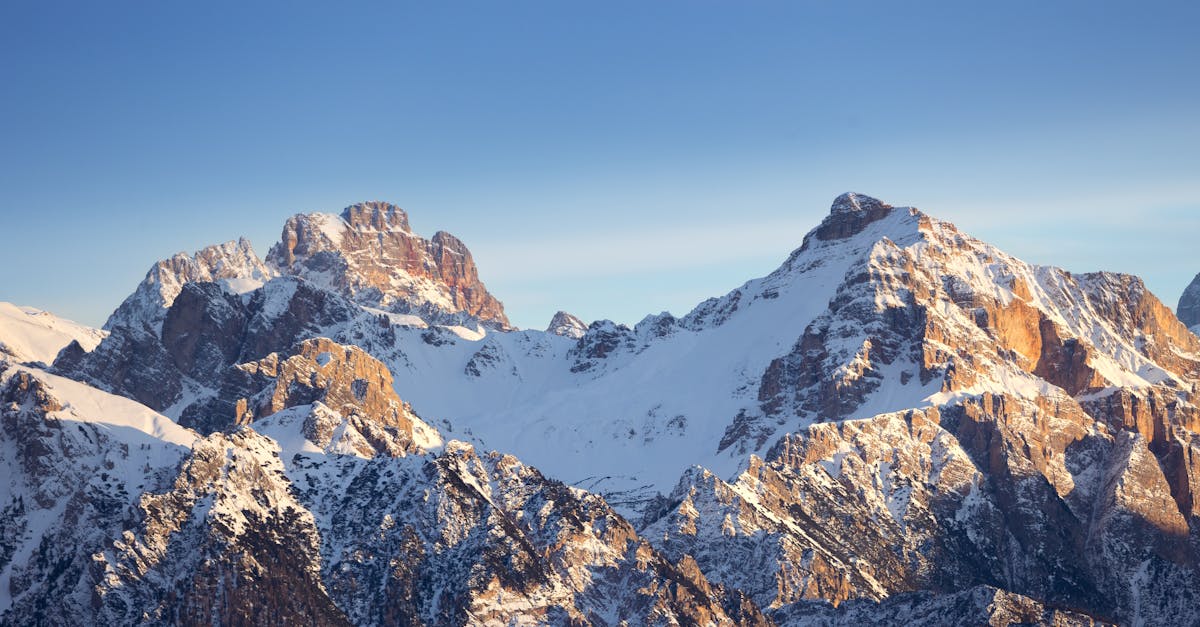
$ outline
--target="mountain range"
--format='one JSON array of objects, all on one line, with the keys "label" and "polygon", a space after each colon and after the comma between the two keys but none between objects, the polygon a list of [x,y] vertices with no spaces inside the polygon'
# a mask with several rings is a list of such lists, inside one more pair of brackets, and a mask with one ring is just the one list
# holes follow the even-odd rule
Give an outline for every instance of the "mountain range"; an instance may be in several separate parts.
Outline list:
[{"label": "mountain range", "polygon": [[451,234],[416,235],[400,207],[378,201],[355,204],[338,215],[309,213],[287,219],[280,241],[261,259],[244,238],[158,262],[99,330],[26,307],[0,307],[0,624],[621,625],[1095,624],[1200,625],[1200,409],[1200,275],[1172,312],[1135,276],[1103,272],[1082,274],[1024,262],[922,211],[847,192],[777,269],[681,315],[651,314],[632,327],[557,313],[544,331],[516,329],[482,281],[468,248]]}]

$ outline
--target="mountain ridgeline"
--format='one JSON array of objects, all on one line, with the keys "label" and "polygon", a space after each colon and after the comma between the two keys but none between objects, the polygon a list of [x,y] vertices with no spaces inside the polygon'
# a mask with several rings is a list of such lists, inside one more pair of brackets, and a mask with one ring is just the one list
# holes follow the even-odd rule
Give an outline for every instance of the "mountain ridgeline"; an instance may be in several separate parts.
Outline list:
[{"label": "mountain ridgeline", "polygon": [[99,332],[28,308],[0,309],[0,624],[514,625],[1200,624],[1200,337],[1200,287],[1194,281],[1173,313],[1133,275],[1071,272],[1027,263],[916,209],[847,192],[774,272],[700,304],[685,315],[653,314],[632,327],[557,313],[545,331],[515,329],[483,284],[467,246],[449,234],[415,235],[403,210],[381,201],[352,205],[340,215],[302,214],[290,218],[264,260],[243,239],[158,262]]}]

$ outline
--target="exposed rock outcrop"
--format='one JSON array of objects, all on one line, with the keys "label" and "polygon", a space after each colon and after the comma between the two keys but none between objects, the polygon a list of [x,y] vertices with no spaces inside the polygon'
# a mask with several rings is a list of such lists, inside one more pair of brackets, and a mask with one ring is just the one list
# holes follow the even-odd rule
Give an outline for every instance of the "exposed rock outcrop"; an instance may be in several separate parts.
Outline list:
[{"label": "exposed rock outcrop", "polygon": [[399,207],[383,202],[366,202],[350,206],[339,217],[326,214],[301,214],[290,218],[285,225],[281,241],[271,249],[266,261],[284,273],[300,277],[337,292],[361,304],[403,314],[415,314],[438,323],[465,322],[468,318],[454,317],[459,313],[502,329],[509,326],[502,304],[488,292],[480,280],[473,258],[464,244],[449,233],[438,231],[429,241],[411,232],[406,214]]}]

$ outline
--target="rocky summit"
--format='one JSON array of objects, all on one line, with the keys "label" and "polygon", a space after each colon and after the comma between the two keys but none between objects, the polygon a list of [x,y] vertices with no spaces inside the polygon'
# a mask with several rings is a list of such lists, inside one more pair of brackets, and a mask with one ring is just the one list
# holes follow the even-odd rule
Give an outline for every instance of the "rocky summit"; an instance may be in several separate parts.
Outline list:
[{"label": "rocky summit", "polygon": [[471,254],[462,242],[448,233],[440,231],[427,240],[416,235],[410,229],[407,214],[398,207],[384,202],[364,202],[346,208],[339,217],[326,214],[303,214],[292,217],[285,223],[281,241],[270,249],[266,262],[283,273],[299,277],[346,296],[360,304],[399,313],[416,313],[439,320],[460,313],[502,329],[509,326],[501,303],[489,293],[481,282]]},{"label": "rocky summit", "polygon": [[461,241],[441,231],[427,240],[413,233],[406,212],[386,202],[359,203],[338,214],[292,216],[264,261],[242,240],[157,262],[99,332],[25,307],[0,310],[0,609],[0,624],[493,625],[1200,625],[1200,337],[1200,289],[1193,282],[1174,313],[1132,275],[1075,272],[1022,261],[918,209],[847,192],[776,270],[681,314],[651,314],[633,326],[557,313],[545,331],[513,329]]}]

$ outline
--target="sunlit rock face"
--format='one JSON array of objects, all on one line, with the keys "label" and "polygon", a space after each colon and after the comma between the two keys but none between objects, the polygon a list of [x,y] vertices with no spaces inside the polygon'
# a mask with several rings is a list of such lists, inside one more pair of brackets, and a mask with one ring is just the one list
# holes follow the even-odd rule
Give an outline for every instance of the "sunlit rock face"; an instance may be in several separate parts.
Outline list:
[{"label": "sunlit rock face", "polygon": [[273,247],[266,261],[282,273],[297,276],[342,294],[359,303],[398,313],[413,313],[440,320],[461,313],[500,328],[509,327],[502,304],[485,289],[470,252],[462,242],[448,233],[440,231],[427,240],[411,232],[406,212],[385,202],[366,202],[347,207],[339,217],[328,214],[300,214],[289,219],[284,227],[281,241]]}]

